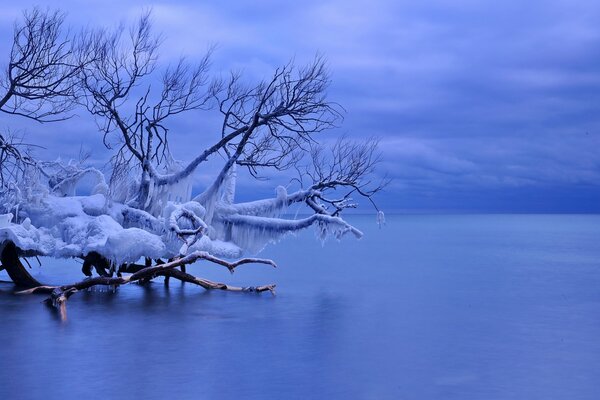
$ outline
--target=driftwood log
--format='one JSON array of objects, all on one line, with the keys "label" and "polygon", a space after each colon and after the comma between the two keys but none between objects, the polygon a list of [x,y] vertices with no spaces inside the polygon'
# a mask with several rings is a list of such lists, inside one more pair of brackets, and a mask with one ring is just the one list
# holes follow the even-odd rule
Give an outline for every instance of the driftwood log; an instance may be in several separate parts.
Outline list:
[{"label": "driftwood log", "polygon": [[[212,281],[194,276],[185,271],[185,266],[200,260],[205,260],[226,267],[232,274],[239,265],[254,263],[277,266],[272,260],[257,258],[245,258],[232,262],[215,257],[206,252],[198,251],[166,261],[155,260],[154,266],[151,259],[146,259],[144,265],[134,263],[121,265],[117,268],[108,260],[97,253],[90,253],[84,257],[82,272],[89,277],[77,283],[62,285],[44,285],[31,276],[19,259],[20,251],[12,242],[6,242],[0,255],[2,264],[0,270],[5,269],[17,287],[24,288],[16,294],[27,294],[42,293],[50,295],[44,302],[58,310],[62,319],[66,319],[66,300],[76,292],[96,286],[107,286],[115,288],[119,286],[135,282],[140,283],[146,283],[158,277],[164,277],[166,285],[171,278],[197,285],[207,290],[215,289],[236,292],[249,292],[258,293],[268,291],[274,294],[275,284],[259,286],[239,287]],[[99,276],[92,277],[92,268],[96,271]]]}]

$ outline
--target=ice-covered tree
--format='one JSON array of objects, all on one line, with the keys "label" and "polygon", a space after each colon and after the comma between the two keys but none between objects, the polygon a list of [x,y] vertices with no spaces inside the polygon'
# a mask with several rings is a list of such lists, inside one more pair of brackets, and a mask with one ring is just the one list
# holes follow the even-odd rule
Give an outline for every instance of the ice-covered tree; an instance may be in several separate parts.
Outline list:
[{"label": "ice-covered tree", "polygon": [[[31,63],[16,68],[23,77],[15,81],[10,69],[7,95],[13,102],[9,112],[41,120],[60,118],[77,103],[94,117],[103,136],[104,145],[113,152],[108,180],[102,172],[83,163],[43,162],[20,150],[18,143],[0,138],[0,156],[13,161],[19,171],[2,180],[0,238],[3,264],[18,285],[29,286],[28,292],[50,292],[55,303],[61,305],[72,292],[95,285],[118,285],[136,281],[144,282],[160,276],[196,283],[206,288],[247,291],[274,290],[272,285],[244,289],[207,281],[185,273],[185,266],[202,259],[226,266],[232,272],[238,265],[251,262],[275,265],[271,260],[244,258],[234,262],[226,261],[259,252],[266,244],[296,231],[314,226],[322,239],[329,235],[361,237],[362,233],[341,218],[345,209],[357,207],[352,197],[368,198],[378,213],[378,221],[384,217],[371,198],[384,187],[385,181],[377,180],[373,172],[379,160],[375,138],[357,142],[342,136],[329,147],[319,143],[324,132],[342,122],[343,108],[326,97],[330,79],[322,56],[301,67],[292,62],[277,68],[267,80],[251,84],[240,74],[231,73],[228,78],[213,78],[210,74],[210,51],[196,64],[183,59],[164,68],[159,62],[160,38],[152,33],[149,13],[144,14],[131,29],[88,30],[75,40],[59,41],[61,15],[36,12],[26,15],[24,27],[16,27],[15,42],[17,63],[21,52],[46,60],[53,55],[58,65],[40,66],[49,70],[40,76],[27,69]],[[19,258],[36,255],[83,258],[83,272],[91,278],[76,284],[55,287],[39,284],[20,265]],[[196,150],[196,156],[185,162],[177,160],[169,145],[178,135],[168,127],[174,116],[195,110],[217,113],[223,118],[219,132],[199,133],[187,146]],[[266,171],[285,171],[298,189],[292,192],[280,185],[272,198],[240,203],[235,201],[238,168],[244,168],[257,179]],[[193,176],[212,158],[224,160],[220,170],[200,194],[192,197]],[[92,176],[96,183],[90,196],[76,196],[75,187],[84,176]],[[302,205],[310,215],[299,218],[285,218],[285,211],[292,205]],[[18,86],[29,88],[29,81],[35,81],[34,96],[23,95]],[[21,34],[35,42],[29,51],[19,44]],[[12,170],[3,162],[0,169],[7,173]],[[49,28],[46,20],[55,21]]]}]

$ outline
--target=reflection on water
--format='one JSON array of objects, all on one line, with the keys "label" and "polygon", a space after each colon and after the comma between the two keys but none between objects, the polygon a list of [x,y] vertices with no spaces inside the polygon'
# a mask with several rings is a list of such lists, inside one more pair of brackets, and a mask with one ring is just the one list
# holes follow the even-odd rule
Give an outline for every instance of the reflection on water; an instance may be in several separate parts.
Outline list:
[{"label": "reflection on water", "polygon": [[[15,296],[10,284],[0,283],[0,399],[93,397],[136,398],[303,399],[307,398],[410,399],[566,399],[596,399],[600,390],[597,374],[600,362],[600,216],[400,216],[388,218],[388,225],[379,231],[371,216],[354,218],[367,235],[360,243],[350,239],[322,247],[310,231],[267,249],[261,256],[274,257],[280,266],[277,270],[261,265],[241,267],[233,276],[213,265],[199,264],[189,269],[205,278],[241,285],[278,283],[277,296],[204,291],[198,287],[171,281],[169,288],[158,282],[144,286],[131,285],[114,292],[97,290],[75,294],[68,302],[69,321],[63,325],[41,302],[45,296]],[[40,279],[67,282],[80,279],[78,264],[44,259],[44,266],[33,270]]]}]

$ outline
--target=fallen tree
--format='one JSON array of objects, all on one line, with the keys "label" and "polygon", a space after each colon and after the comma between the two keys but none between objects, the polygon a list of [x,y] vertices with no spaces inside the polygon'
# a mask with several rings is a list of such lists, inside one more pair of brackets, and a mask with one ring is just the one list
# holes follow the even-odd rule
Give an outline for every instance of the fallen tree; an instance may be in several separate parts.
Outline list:
[{"label": "fallen tree", "polygon": [[[75,38],[61,38],[62,15],[37,11],[25,14],[25,24],[16,28],[11,67],[39,52],[54,48],[49,62],[28,73],[27,66],[15,67],[24,75],[16,84],[31,89],[29,82],[36,81],[35,97],[14,88],[14,78],[9,67],[9,85],[0,105],[13,104],[8,112],[43,121],[65,118],[67,110],[86,109],[96,120],[103,135],[104,145],[113,152],[108,175],[84,162],[49,162],[36,159],[23,143],[0,136],[0,242],[2,264],[15,284],[24,288],[20,293],[49,293],[49,303],[63,310],[67,298],[76,292],[97,285],[116,287],[133,282],[147,282],[157,277],[173,278],[206,288],[243,292],[273,291],[274,285],[240,288],[210,281],[187,274],[185,267],[201,259],[227,267],[232,273],[239,264],[254,263],[276,265],[273,261],[243,256],[258,253],[264,246],[294,232],[314,226],[322,240],[331,235],[339,239],[348,234],[360,239],[362,233],[342,218],[343,211],[357,206],[352,197],[365,197],[375,207],[380,223],[384,217],[372,199],[387,183],[373,176],[379,159],[376,140],[354,141],[342,136],[329,148],[317,142],[321,132],[338,125],[344,109],[326,98],[329,74],[321,56],[302,68],[290,63],[278,68],[269,79],[253,84],[244,83],[241,76],[233,73],[227,80],[209,77],[210,52],[195,66],[184,60],[160,70],[158,63],[159,40],[152,34],[149,14],[144,14],[126,36],[122,29],[88,31]],[[189,162],[177,161],[168,146],[173,137],[167,125],[173,116],[196,110],[219,112],[223,119],[219,133],[200,135],[188,145],[195,149],[200,141],[208,142]],[[85,281],[50,287],[34,280],[19,259],[32,256],[82,259]],[[275,197],[249,202],[235,202],[238,168],[246,168],[253,177],[260,178],[265,171],[288,171],[298,189],[292,193],[278,185]],[[220,156],[224,160],[221,169],[204,191],[192,198],[193,175],[210,159]],[[76,196],[76,187],[83,178],[95,180],[90,195]],[[307,217],[286,219],[285,212],[293,205],[304,205]],[[46,41],[41,50],[33,45],[42,39]],[[158,79],[162,88],[154,92]],[[22,41],[34,41],[29,47]]]}]

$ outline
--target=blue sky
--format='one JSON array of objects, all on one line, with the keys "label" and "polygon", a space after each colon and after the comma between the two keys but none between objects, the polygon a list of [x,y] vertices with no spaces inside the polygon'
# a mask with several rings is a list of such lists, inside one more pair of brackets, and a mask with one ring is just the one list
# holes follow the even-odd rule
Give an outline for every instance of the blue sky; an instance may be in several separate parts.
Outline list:
[{"label": "blue sky", "polygon": [[[379,169],[394,179],[378,200],[385,210],[416,212],[600,212],[600,3],[592,1],[460,1],[311,1],[295,2],[263,1],[185,1],[155,2],[105,0],[101,1],[22,2],[3,5],[0,16],[0,63],[7,60],[13,22],[23,9],[35,5],[58,7],[67,12],[69,25],[112,25],[136,17],[144,7],[152,7],[156,30],[166,36],[160,59],[165,65],[183,55],[198,59],[210,44],[217,44],[212,70],[217,74],[233,69],[242,70],[250,82],[269,76],[273,69],[293,57],[299,62],[310,60],[318,51],[328,58],[333,80],[329,96],[348,110],[342,128],[322,136],[327,141],[344,132],[354,137],[380,136],[384,161]],[[81,110],[81,116],[64,123],[41,125],[0,115],[0,127],[24,130],[29,140],[44,144],[46,158],[76,156],[81,146],[92,151],[94,160],[100,164],[107,154],[101,147],[100,136],[92,119]],[[218,121],[203,114],[194,114],[174,122],[175,156],[186,161],[204,144],[197,139],[197,132],[216,132]],[[271,193],[274,182],[246,182],[240,187],[242,199]],[[212,171],[210,166],[198,175],[198,188],[208,181]]]}]

